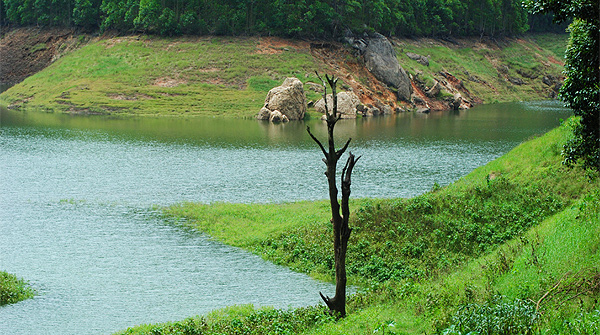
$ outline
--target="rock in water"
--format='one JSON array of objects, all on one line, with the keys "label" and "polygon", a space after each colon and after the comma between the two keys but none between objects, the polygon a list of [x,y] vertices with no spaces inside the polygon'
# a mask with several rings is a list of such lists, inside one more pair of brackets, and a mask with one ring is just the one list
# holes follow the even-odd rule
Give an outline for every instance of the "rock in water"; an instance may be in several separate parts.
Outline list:
[{"label": "rock in water", "polygon": [[[302,82],[298,78],[286,78],[282,85],[274,88],[269,91],[265,100],[265,104],[257,116],[257,119],[264,120],[299,120],[303,119],[306,112],[306,98]],[[274,115],[276,111],[286,118],[279,117],[279,115]]]},{"label": "rock in water", "polygon": [[269,121],[272,122],[288,122],[289,120],[287,117],[277,110],[276,110],[271,113],[270,114]]}]

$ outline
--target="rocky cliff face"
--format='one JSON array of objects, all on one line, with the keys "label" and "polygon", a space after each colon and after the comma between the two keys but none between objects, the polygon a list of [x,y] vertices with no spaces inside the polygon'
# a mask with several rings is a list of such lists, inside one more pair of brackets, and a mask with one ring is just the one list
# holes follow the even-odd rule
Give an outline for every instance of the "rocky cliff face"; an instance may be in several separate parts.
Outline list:
[{"label": "rocky cliff face", "polygon": [[371,36],[367,36],[360,38],[349,36],[346,37],[346,41],[362,55],[365,64],[368,70],[379,80],[397,90],[398,99],[405,101],[410,101],[412,90],[410,79],[405,71],[398,62],[394,48],[388,39],[380,34],[376,33]]}]

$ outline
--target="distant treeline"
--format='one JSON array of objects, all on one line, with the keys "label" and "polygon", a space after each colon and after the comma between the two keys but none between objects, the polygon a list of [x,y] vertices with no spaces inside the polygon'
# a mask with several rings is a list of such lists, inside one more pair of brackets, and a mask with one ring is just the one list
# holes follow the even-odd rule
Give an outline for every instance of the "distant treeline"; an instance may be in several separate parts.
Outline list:
[{"label": "distant treeline", "polygon": [[529,31],[547,31],[562,32],[565,28],[552,25],[550,17],[529,14],[522,6],[522,0],[236,0],[23,0],[0,0],[0,23],[6,25],[68,26],[92,30],[114,30],[122,32],[142,32],[161,35],[176,35],[185,34],[250,35],[254,34],[296,37],[323,38],[338,36],[348,29],[356,33],[375,31],[388,35],[403,36],[513,36]]}]

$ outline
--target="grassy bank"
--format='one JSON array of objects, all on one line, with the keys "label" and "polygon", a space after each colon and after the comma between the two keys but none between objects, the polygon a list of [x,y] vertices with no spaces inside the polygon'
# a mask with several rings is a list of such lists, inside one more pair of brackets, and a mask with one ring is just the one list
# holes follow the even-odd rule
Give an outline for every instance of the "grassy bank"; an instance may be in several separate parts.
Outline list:
[{"label": "grassy bank", "polygon": [[[545,84],[543,78],[549,75],[557,78],[562,76],[564,53],[566,46],[566,35],[545,34],[541,35],[531,35],[515,40],[501,40],[493,43],[470,40],[444,41],[423,39],[399,41],[396,45],[396,51],[400,55],[399,62],[407,72],[429,87],[433,87],[433,80],[441,81],[448,80],[441,72],[448,72],[460,80],[474,97],[484,103],[537,100],[549,98],[553,90],[548,79]],[[408,51],[429,57],[429,65],[425,66],[405,56]]]},{"label": "grassy bank", "polygon": [[[150,325],[128,329],[127,334],[171,334],[186,328],[189,334],[258,334],[262,333],[365,334],[377,331],[392,334],[420,334],[425,333],[466,334],[470,331],[492,334],[596,334],[600,328],[600,181],[590,182],[582,171],[561,166],[560,148],[569,136],[568,125],[563,125],[547,134],[524,143],[507,154],[448,186],[411,199],[355,200],[352,221],[353,232],[348,251],[348,272],[350,281],[362,288],[361,292],[350,298],[348,318],[338,321],[324,319],[323,311],[317,308],[293,311],[256,310],[248,306],[163,325]],[[169,215],[179,218],[179,223],[205,232],[226,243],[247,249],[269,260],[322,279],[332,279],[332,261],[327,202],[302,202],[286,204],[218,204],[214,205],[184,204],[166,209]],[[284,321],[267,315],[286,315]],[[282,325],[303,324],[291,330]]]},{"label": "grassy bank", "polygon": [[34,75],[2,94],[1,99],[7,102],[25,107],[76,113],[97,113],[151,115],[224,115],[236,117],[254,116],[262,106],[268,90],[281,84],[282,80],[289,76],[295,76],[305,81],[309,80],[318,67],[310,55],[307,44],[288,45],[279,47],[275,44],[263,45],[259,38],[229,38],[225,37],[187,38],[159,38],[144,36],[133,36],[98,40],[62,57],[46,69]]},{"label": "grassy bank", "polygon": [[[294,76],[305,82],[319,82],[313,71],[335,73],[341,77],[340,88],[364,91],[368,98],[385,102],[393,95],[384,84],[376,83],[353,54],[351,48],[338,44],[332,49],[311,47],[309,42],[273,38],[197,37],[163,38],[147,36],[129,36],[98,39],[82,38],[77,50],[57,54],[58,59],[48,67],[1,94],[0,101],[14,108],[28,108],[73,113],[88,113],[164,116],[187,116],[196,115],[253,118],[262,106],[268,90],[281,84],[286,77]],[[426,85],[431,85],[433,79],[443,80],[441,72],[449,72],[458,78],[477,100],[487,103],[496,102],[546,99],[553,89],[541,80],[548,74],[558,77],[562,70],[562,57],[555,54],[557,45],[564,46],[566,35],[541,35],[524,38],[482,43],[476,40],[463,40],[453,43],[428,39],[395,41],[399,62],[410,73]],[[430,56],[430,66],[421,65],[405,56],[408,51]],[[318,99],[320,94],[305,86],[309,101]],[[512,84],[511,79],[521,79],[521,84]],[[446,97],[442,94],[437,98],[442,100]],[[28,51],[34,52],[34,45]]]},{"label": "grassy bank", "polygon": [[14,275],[0,270],[0,306],[7,304],[15,303],[33,297],[35,291],[23,280],[18,278]]}]

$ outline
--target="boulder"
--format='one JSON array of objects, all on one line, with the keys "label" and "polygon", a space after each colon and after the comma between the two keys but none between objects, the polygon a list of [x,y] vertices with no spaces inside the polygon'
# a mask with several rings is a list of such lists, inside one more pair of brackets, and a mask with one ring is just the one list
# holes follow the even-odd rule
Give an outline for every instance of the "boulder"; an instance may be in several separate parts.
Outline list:
[{"label": "boulder", "polygon": [[462,95],[458,92],[454,94],[451,102],[450,103],[450,107],[454,110],[459,110],[463,101]]},{"label": "boulder", "polygon": [[289,120],[287,116],[282,114],[280,111],[276,110],[270,113],[269,120],[271,122],[289,122]]},{"label": "boulder", "polygon": [[265,120],[270,120],[279,118],[277,115],[273,116],[275,111],[276,111],[289,120],[299,120],[303,119],[306,112],[306,98],[302,82],[296,78],[286,78],[282,85],[274,88],[269,91],[265,100],[265,103],[258,114],[256,119]]},{"label": "boulder", "polygon": [[526,83],[520,78],[512,77],[511,77],[509,75],[508,80],[508,81],[515,85],[522,85]]},{"label": "boulder", "polygon": [[430,89],[425,92],[426,96],[430,97],[428,98],[433,98],[437,96],[441,91],[442,87],[438,81],[436,80],[433,81],[435,82],[434,84]]},{"label": "boulder", "polygon": [[382,108],[383,106],[382,110],[384,115],[385,114],[388,115],[393,114],[394,111],[393,110],[391,106],[387,105],[383,105]]},{"label": "boulder", "polygon": [[383,35],[376,33],[373,35],[361,38],[356,38],[352,36],[346,36],[346,40],[356,49],[360,51],[363,56],[364,61],[367,68],[377,79],[389,86],[396,88],[398,97],[400,100],[410,101],[412,90],[411,82],[406,72],[400,65],[396,57],[396,53],[390,41]]},{"label": "boulder", "polygon": [[425,66],[429,66],[429,57],[426,57],[415,53],[409,52],[407,52],[406,55],[411,59],[416,61],[421,64]]},{"label": "boulder", "polygon": [[[338,113],[340,113],[342,118],[356,118],[357,114],[357,110],[361,104],[360,100],[357,95],[353,92],[341,92],[337,94],[338,108]],[[325,104],[324,99],[321,99],[315,103],[315,107],[316,111],[325,114]],[[332,94],[328,94],[327,99],[329,111],[332,112],[333,104],[333,99]]]},{"label": "boulder", "polygon": [[560,83],[560,78],[550,74],[547,74],[543,76],[542,81],[545,84],[552,87],[553,86],[554,86],[558,83]]}]

